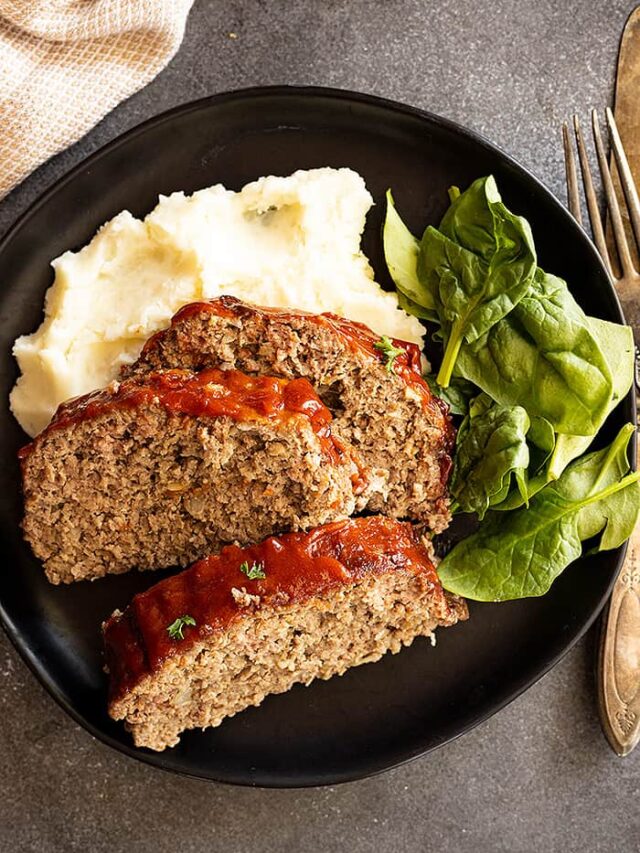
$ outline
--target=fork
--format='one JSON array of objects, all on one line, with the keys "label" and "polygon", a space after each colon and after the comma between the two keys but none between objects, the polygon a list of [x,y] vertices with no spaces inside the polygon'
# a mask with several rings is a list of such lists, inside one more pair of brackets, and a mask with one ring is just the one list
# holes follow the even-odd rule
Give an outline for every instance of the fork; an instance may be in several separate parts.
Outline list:
[{"label": "fork", "polygon": [[[626,555],[612,592],[610,602],[601,623],[597,672],[599,713],[603,729],[612,748],[620,757],[629,754],[640,740],[640,524],[637,524],[628,544]],[[593,181],[585,139],[577,116],[573,115],[573,126],[593,239],[622,304],[627,319],[634,330],[637,345],[640,341],[640,272],[635,268],[608,162],[596,110],[592,110],[591,123],[598,164],[621,274],[615,277]],[[612,111],[607,107],[606,116],[610,140],[633,234],[640,252],[640,202],[638,194]],[[576,163],[567,122],[562,127],[569,209],[579,224],[583,226]],[[640,389],[638,370],[638,351],[636,347],[636,387]]]}]

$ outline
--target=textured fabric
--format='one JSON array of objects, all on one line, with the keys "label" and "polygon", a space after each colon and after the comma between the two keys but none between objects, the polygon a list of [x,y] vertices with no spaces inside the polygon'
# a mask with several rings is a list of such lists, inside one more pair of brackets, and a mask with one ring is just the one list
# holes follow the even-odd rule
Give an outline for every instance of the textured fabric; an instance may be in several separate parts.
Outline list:
[{"label": "textured fabric", "polygon": [[0,198],[39,164],[78,139],[118,103],[148,83],[167,63],[175,53],[182,39],[186,18],[193,0],[0,0]]}]

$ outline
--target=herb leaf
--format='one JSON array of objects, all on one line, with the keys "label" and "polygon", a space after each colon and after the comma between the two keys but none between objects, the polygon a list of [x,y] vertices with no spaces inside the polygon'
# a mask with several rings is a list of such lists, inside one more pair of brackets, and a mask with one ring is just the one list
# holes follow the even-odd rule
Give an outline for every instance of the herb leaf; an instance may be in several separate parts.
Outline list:
[{"label": "herb leaf", "polygon": [[244,561],[239,567],[240,571],[246,575],[249,580],[263,579],[266,578],[266,574],[264,570],[264,565],[261,563],[255,562],[249,567],[248,561]]},{"label": "herb leaf", "polygon": [[629,473],[625,450],[634,431],[633,425],[626,425],[609,448],[588,455],[574,462],[556,483],[551,483],[530,500],[529,509],[521,508],[508,514],[491,514],[476,532],[455,546],[440,564],[438,571],[443,586],[450,591],[479,601],[501,601],[545,594],[559,573],[582,554],[582,542],[600,534],[597,551],[618,547],[630,534],[637,520],[640,509],[640,472]]},{"label": "herb leaf", "polygon": [[437,380],[442,387],[448,386],[462,343],[471,343],[483,335],[517,305],[527,291],[536,266],[536,254],[530,229],[527,221],[511,213],[503,203],[493,176],[477,179],[464,193],[455,198],[443,218],[438,229],[428,226],[421,240],[417,274],[432,296],[439,319],[445,333],[446,343],[444,356]]},{"label": "herb leaf", "polygon": [[490,506],[501,501],[508,494],[513,478],[523,499],[527,500],[526,473],[530,459],[529,449],[526,436],[530,426],[529,417],[522,406],[503,406],[494,402],[484,393],[471,402],[468,415],[458,430],[454,468],[451,483],[451,492],[461,510],[465,512],[476,512],[481,520]]},{"label": "herb leaf", "polygon": [[184,626],[196,626],[196,620],[191,616],[186,614],[177,618],[172,624],[167,627],[167,632],[172,639],[184,640],[183,631]]},{"label": "herb leaf", "polygon": [[385,367],[388,373],[395,373],[394,363],[396,358],[406,352],[401,348],[395,347],[391,338],[385,335],[380,338],[373,346],[385,356]]}]

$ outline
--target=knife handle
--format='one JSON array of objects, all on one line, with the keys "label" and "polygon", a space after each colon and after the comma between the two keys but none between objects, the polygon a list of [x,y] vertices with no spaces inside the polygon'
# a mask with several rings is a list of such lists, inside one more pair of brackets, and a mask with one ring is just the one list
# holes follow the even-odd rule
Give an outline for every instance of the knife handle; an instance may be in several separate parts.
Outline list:
[{"label": "knife handle", "polygon": [[640,523],[638,523],[629,541],[624,563],[614,586],[609,606],[602,622],[597,674],[599,711],[603,730],[613,750],[620,756],[628,755],[640,740]]}]

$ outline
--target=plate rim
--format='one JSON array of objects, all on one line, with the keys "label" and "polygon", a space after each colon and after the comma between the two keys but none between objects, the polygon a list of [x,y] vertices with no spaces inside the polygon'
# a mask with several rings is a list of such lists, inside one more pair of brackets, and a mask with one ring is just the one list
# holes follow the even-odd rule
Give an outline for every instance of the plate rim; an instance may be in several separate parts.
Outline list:
[{"label": "plate rim", "polygon": [[[61,189],[83,171],[152,127],[156,128],[180,116],[229,101],[274,97],[303,97],[355,102],[374,106],[416,118],[454,133],[500,156],[509,166],[525,176],[561,214],[569,227],[589,251],[593,264],[599,268],[607,281],[619,322],[626,322],[619,298],[593,242],[554,193],[535,175],[501,147],[480,133],[442,115],[392,99],[347,89],[321,86],[271,85],[227,90],[182,103],[148,118],[119,134],[82,159],[42,191],[12,223],[0,240],[0,256],[17,232]],[[336,773],[306,773],[295,778],[269,773],[259,775],[259,781],[252,781],[250,768],[245,779],[222,779],[162,763],[163,752],[147,752],[115,739],[83,717],[65,697],[38,657],[20,638],[21,632],[14,623],[0,598],[0,623],[12,645],[46,691],[73,720],[98,741],[135,760],[168,773],[217,784],[270,789],[288,789],[333,786],[376,776],[427,755],[456,740],[494,716],[536,684],[569,653],[590,629],[605,607],[627,551],[627,542],[619,548],[611,580],[597,605],[567,644],[557,653],[531,678],[519,678],[506,696],[454,734],[431,746],[419,746],[401,753],[396,760]],[[633,422],[636,426],[636,393],[633,384],[626,398],[631,402]],[[630,467],[636,468],[636,448],[634,442]]]}]

